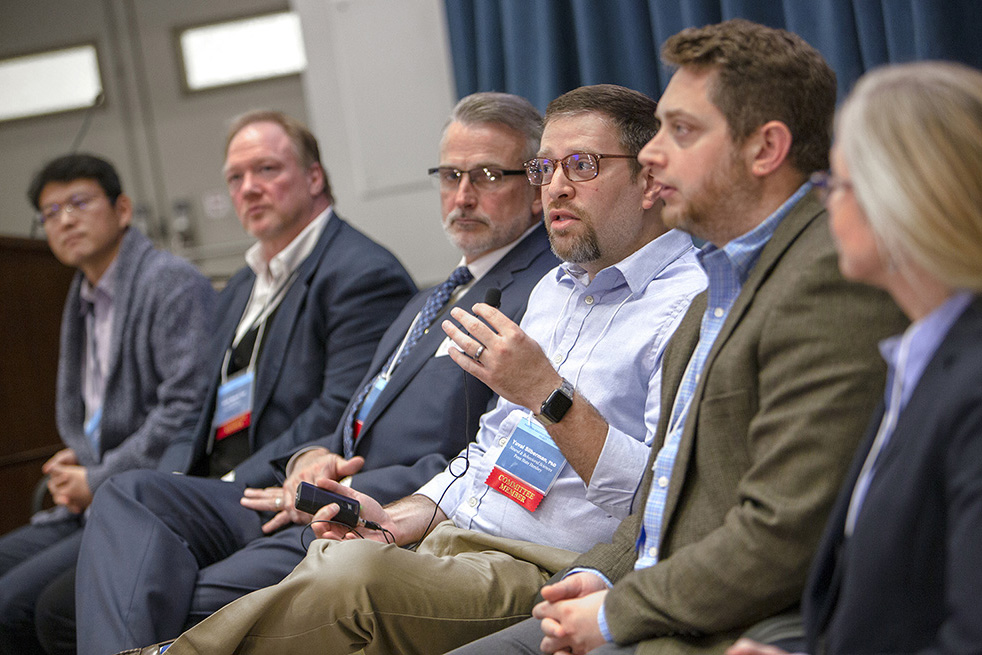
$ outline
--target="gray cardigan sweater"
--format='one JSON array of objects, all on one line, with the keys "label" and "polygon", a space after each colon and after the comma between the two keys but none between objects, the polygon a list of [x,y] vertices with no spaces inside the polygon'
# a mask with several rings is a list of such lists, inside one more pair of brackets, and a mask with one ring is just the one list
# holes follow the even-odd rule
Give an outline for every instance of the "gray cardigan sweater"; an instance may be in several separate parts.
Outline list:
[{"label": "gray cardigan sweater", "polygon": [[80,311],[81,272],[77,273],[71,285],[63,313],[57,381],[56,421],[64,445],[74,450],[80,464],[86,467],[89,486],[93,492],[111,475],[129,469],[154,467],[170,441],[192,430],[199,415],[206,374],[199,351],[211,327],[215,294],[208,280],[189,263],[169,253],[154,249],[149,239],[134,228],[128,228],[116,259],[116,280],[110,356],[103,405],[100,452],[96,452],[83,432],[84,412],[81,389],[81,375],[85,353],[85,323]]}]

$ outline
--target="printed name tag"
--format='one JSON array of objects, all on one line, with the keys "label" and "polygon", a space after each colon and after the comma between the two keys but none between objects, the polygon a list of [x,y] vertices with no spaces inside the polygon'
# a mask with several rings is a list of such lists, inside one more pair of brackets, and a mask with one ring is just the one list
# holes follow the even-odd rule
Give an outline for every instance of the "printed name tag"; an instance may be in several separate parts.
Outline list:
[{"label": "printed name tag", "polygon": [[253,402],[253,392],[255,375],[252,370],[247,370],[233,377],[219,387],[217,394],[215,416],[213,424],[216,430],[215,439],[219,441],[248,427],[251,423],[251,409]]},{"label": "printed name tag", "polygon": [[528,510],[534,512],[545,497],[558,477],[565,463],[564,457],[544,428],[527,416],[518,423],[509,438],[486,481],[487,485],[501,493]]}]

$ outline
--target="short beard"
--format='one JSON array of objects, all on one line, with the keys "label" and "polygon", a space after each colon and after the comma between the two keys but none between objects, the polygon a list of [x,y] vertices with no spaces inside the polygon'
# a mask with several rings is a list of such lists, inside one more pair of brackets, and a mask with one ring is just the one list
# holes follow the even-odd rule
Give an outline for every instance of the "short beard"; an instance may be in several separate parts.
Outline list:
[{"label": "short beard", "polygon": [[719,246],[724,244],[746,232],[749,226],[743,225],[742,214],[759,202],[760,193],[755,184],[754,178],[744,169],[742,162],[735,153],[729,163],[728,167],[717,170],[706,182],[699,198],[688,201],[681,209],[676,226],[691,235]]},{"label": "short beard", "polygon": [[464,213],[461,209],[454,209],[445,218],[442,223],[444,231],[449,241],[459,250],[468,255],[472,255],[492,249],[495,236],[491,227],[491,220],[482,215],[472,214],[467,218],[480,221],[490,230],[483,237],[474,242],[468,242],[469,238],[478,239],[466,230],[454,232],[453,225],[456,220],[463,217]]},{"label": "short beard", "polygon": [[596,232],[592,227],[584,223],[585,233],[581,236],[570,236],[572,243],[560,243],[551,230],[548,234],[551,248],[554,254],[565,262],[581,264],[599,260],[602,254]]}]

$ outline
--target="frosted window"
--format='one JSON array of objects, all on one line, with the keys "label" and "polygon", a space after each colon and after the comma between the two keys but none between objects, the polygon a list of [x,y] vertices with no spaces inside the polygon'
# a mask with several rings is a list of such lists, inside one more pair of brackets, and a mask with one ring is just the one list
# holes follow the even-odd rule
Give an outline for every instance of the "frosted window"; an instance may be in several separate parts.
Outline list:
[{"label": "frosted window", "polygon": [[186,83],[189,89],[197,90],[300,73],[306,68],[306,62],[298,14],[291,12],[283,12],[188,29],[181,32],[179,37],[185,72]]},{"label": "frosted window", "polygon": [[93,44],[34,54],[0,61],[0,121],[47,114],[88,107],[94,105],[102,89],[96,50]]}]

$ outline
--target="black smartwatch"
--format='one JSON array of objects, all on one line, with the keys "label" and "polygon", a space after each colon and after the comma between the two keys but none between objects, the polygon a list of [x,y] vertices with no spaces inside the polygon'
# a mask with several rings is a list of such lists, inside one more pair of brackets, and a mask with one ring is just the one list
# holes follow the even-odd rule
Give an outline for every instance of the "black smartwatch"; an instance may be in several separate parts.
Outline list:
[{"label": "black smartwatch", "polygon": [[539,411],[535,418],[545,426],[549,426],[559,422],[565,415],[572,405],[574,390],[572,385],[567,379],[563,378],[561,386],[553,391],[542,404]]}]

